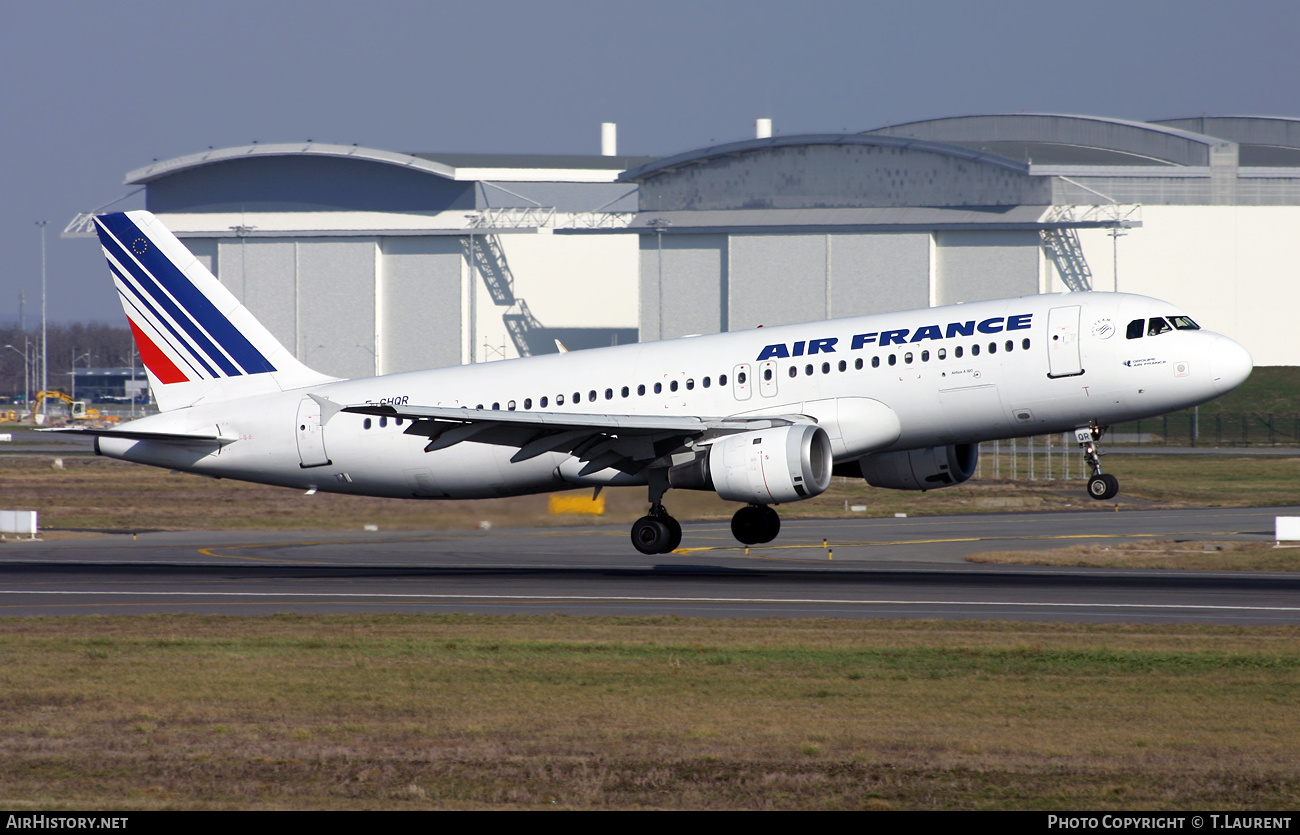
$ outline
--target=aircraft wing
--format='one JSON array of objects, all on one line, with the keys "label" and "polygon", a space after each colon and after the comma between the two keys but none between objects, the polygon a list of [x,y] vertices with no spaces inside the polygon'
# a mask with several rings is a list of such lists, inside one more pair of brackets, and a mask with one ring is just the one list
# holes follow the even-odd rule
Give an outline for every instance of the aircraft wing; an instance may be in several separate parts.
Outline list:
[{"label": "aircraft wing", "polygon": [[404,433],[429,437],[426,453],[467,441],[519,447],[511,461],[516,463],[550,452],[566,452],[585,462],[582,475],[610,467],[630,473],[640,472],[654,460],[681,447],[688,440],[791,424],[803,418],[796,416],[737,418],[708,418],[689,416],[650,416],[619,414],[573,414],[539,411],[482,410],[469,408],[360,404],[340,408],[342,412],[413,420]]}]

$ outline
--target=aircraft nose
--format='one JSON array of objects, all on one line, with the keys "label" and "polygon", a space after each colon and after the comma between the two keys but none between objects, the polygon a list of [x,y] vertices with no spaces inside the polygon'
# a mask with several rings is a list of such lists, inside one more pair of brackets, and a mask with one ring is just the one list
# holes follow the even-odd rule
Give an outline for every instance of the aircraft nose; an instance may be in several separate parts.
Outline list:
[{"label": "aircraft nose", "polygon": [[1224,394],[1238,387],[1248,378],[1253,369],[1253,360],[1248,351],[1238,343],[1226,337],[1220,337],[1211,344],[1211,369],[1213,384],[1220,395]]}]

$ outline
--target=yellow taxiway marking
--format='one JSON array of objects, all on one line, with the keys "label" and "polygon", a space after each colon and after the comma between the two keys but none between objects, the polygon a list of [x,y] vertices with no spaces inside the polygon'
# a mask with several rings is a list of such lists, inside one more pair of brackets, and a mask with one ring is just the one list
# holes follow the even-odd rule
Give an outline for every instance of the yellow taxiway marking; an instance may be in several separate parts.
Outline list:
[{"label": "yellow taxiway marking", "polygon": [[[1163,538],[1174,535],[1169,533],[1131,533],[1127,534],[1083,534],[1037,535],[945,538],[899,540],[887,541],[861,541],[855,542],[837,541],[830,543],[830,548],[861,548],[988,541],[992,542],[1009,541],[1037,541],[1093,539]],[[744,551],[744,545],[726,545],[722,546],[701,546],[678,549],[672,553],[685,554],[709,551]],[[756,546],[766,551],[781,550],[828,550],[822,544],[811,542],[807,544],[794,544],[774,546]],[[1217,536],[1240,535],[1241,531],[1198,532],[1197,536]]]}]

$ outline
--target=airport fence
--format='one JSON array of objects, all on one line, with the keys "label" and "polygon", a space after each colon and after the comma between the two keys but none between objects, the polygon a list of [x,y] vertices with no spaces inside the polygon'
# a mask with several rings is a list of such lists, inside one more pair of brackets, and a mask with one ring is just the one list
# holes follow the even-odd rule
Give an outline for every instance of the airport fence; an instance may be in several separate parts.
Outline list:
[{"label": "airport fence", "polygon": [[[1300,446],[1300,415],[1265,413],[1225,413],[1201,415],[1189,410],[1165,416],[1110,426],[1101,443],[1102,449],[1120,447],[1186,448]],[[980,458],[975,478],[1029,480],[1086,479],[1090,474],[1081,449],[1071,433],[986,442],[980,444]]]},{"label": "airport fence", "polygon": [[1165,416],[1111,426],[1103,443],[1198,447],[1251,446],[1300,446],[1300,415],[1267,413],[1220,413],[1201,415],[1194,410],[1186,410]]},{"label": "airport fence", "polygon": [[1091,475],[1079,446],[1074,441],[1073,436],[1049,435],[980,443],[979,459],[973,479],[1003,480],[1064,480],[1085,479]]}]

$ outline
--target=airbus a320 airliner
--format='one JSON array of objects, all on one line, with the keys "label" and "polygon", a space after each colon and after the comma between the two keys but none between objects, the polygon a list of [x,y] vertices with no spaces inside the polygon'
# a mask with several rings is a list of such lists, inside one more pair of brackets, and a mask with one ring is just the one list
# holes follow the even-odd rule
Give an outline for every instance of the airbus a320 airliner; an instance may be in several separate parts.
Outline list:
[{"label": "airbus a320 airliner", "polygon": [[1248,351],[1227,337],[1201,329],[1186,313],[1163,301],[1135,295],[1094,292],[1039,295],[347,380],[322,375],[297,361],[156,218],[141,210],[97,217],[99,236],[161,413],[109,429],[90,429],[98,454],[181,471],[317,491],[416,499],[496,497],[613,485],[646,486],[650,510],[631,527],[632,545],[645,554],[669,552],[680,545],[682,529],[661,503],[669,488],[708,490],[742,505],[730,523],[736,539],[747,544],[770,542],[781,524],[772,506],[813,497],[828,489],[833,475],[859,477],[882,489],[927,490],[962,483],[974,473],[980,441],[1074,431],[1093,472],[1086,489],[1096,500],[1114,497],[1119,482],[1101,470],[1097,444],[1106,426],[1204,403],[1242,384],[1253,368]]}]

